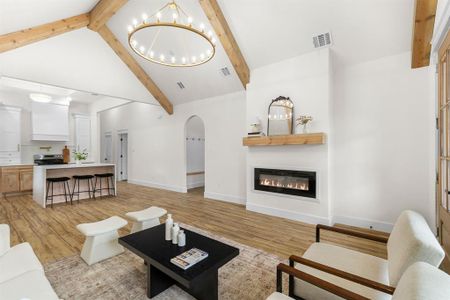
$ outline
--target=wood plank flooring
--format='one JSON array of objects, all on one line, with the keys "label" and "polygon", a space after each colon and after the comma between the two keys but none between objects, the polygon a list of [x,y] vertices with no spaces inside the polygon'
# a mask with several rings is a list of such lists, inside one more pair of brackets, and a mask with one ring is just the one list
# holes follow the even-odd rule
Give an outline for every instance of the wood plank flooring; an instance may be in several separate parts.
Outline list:
[{"label": "wood plank flooring", "polygon": [[[153,205],[162,207],[172,213],[175,221],[191,225],[225,237],[234,241],[272,253],[284,258],[292,254],[301,255],[315,239],[314,225],[312,225],[247,211],[244,206],[203,198],[203,189],[195,189],[186,194],[149,188],[122,182],[118,184],[118,197],[106,197],[94,200],[84,200],[71,206],[63,204],[55,205],[54,209],[48,208],[42,208],[33,201],[31,195],[13,196],[0,199],[0,223],[5,223],[11,226],[11,241],[13,245],[26,241],[30,243],[41,261],[44,263],[80,253],[84,238],[75,227],[78,223],[93,222],[115,215],[123,217],[126,212],[140,210]],[[378,243],[331,233],[323,233],[321,239],[385,258],[386,254],[385,245]],[[132,225],[130,224],[120,231],[120,235],[127,235]]]}]

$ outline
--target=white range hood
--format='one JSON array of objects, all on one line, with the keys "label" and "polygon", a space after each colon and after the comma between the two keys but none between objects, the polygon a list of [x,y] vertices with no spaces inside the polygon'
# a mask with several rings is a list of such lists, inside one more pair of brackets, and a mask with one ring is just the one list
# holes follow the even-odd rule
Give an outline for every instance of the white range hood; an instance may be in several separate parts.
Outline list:
[{"label": "white range hood", "polygon": [[32,134],[31,139],[37,141],[69,141],[69,108],[67,105],[63,105],[50,103],[46,103],[32,102]]}]

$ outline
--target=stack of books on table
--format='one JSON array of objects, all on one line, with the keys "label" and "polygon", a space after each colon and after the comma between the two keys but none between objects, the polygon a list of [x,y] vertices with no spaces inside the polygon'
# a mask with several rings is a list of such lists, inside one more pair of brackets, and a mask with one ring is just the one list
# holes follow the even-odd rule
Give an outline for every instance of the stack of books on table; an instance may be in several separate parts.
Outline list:
[{"label": "stack of books on table", "polygon": [[171,262],[177,266],[185,270],[191,267],[197,263],[208,257],[208,253],[199,249],[195,248],[192,248],[192,249],[185,252],[171,259]]},{"label": "stack of books on table", "polygon": [[248,132],[248,137],[261,137],[266,135],[262,132],[250,132],[249,134]]}]

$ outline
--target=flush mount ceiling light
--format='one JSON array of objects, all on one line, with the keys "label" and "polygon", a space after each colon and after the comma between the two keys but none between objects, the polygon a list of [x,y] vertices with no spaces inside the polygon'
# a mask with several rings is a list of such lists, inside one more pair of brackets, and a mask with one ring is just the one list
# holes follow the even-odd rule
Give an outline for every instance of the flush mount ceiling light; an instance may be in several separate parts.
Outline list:
[{"label": "flush mount ceiling light", "polygon": [[191,67],[200,65],[205,63],[212,59],[215,54],[215,47],[216,41],[211,30],[207,31],[203,23],[195,24],[193,18],[187,15],[184,11],[175,1],[171,1],[155,13],[151,15],[143,14],[140,23],[136,18],[132,22],[133,25],[128,25],[128,42],[132,50],[141,57],[151,62],[166,66],[175,67]]},{"label": "flush mount ceiling light", "polygon": [[48,103],[52,101],[52,97],[48,95],[44,94],[36,93],[32,93],[28,95],[32,101],[43,103]]}]

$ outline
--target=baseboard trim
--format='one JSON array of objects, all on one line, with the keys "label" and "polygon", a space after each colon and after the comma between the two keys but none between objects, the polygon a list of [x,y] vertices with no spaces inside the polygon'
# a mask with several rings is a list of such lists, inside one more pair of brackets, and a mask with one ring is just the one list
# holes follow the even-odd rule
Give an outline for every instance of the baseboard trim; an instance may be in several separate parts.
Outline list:
[{"label": "baseboard trim", "polygon": [[304,214],[296,212],[264,206],[251,203],[247,203],[246,206],[247,210],[260,213],[269,215],[283,218],[302,222],[312,224],[330,224],[330,220],[327,218],[308,214]]},{"label": "baseboard trim", "polygon": [[197,182],[191,183],[187,185],[187,189],[191,189],[195,188],[202,187],[205,185],[204,181],[200,181],[202,182]]},{"label": "baseboard trim", "polygon": [[183,193],[187,193],[187,189],[186,187],[182,187],[169,185],[158,183],[148,181],[144,180],[132,179],[128,179],[128,182],[133,184],[145,186],[153,188],[161,189],[166,190]]},{"label": "baseboard trim", "polygon": [[394,224],[386,222],[379,221],[367,219],[351,217],[347,216],[333,216],[332,218],[332,222],[333,224],[338,223],[353,226],[364,228],[373,229],[379,231],[387,232],[391,232]]},{"label": "baseboard trim", "polygon": [[234,203],[237,204],[245,205],[246,199],[243,197],[236,196],[224,194],[217,193],[204,191],[204,197],[207,198],[217,200]]}]

